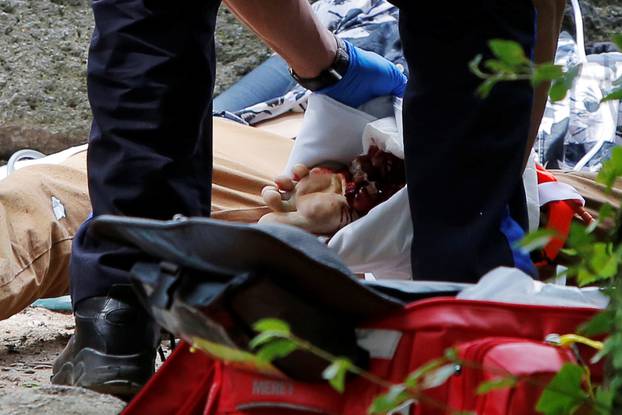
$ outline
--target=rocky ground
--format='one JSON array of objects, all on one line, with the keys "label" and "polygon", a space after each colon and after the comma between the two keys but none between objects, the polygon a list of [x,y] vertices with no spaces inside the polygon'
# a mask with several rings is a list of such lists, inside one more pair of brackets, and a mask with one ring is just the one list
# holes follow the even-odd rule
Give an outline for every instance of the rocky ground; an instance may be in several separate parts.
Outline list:
[{"label": "rocky ground", "polygon": [[61,415],[113,415],[119,413],[126,403],[111,396],[97,394],[83,389],[54,387],[49,382],[52,364],[55,358],[62,350],[74,328],[72,315],[51,312],[43,309],[28,308],[23,312],[8,319],[0,322],[0,415],[38,415],[42,414]]},{"label": "rocky ground", "polygon": [[[90,119],[85,82],[87,50],[93,22],[87,0],[0,0],[0,160],[4,160],[17,149],[28,147],[37,149],[45,153],[53,152],[84,141],[88,134]],[[269,56],[269,50],[234,19],[230,12],[223,7],[220,12],[216,37],[218,61],[217,72],[216,95]]]},{"label": "rocky ground", "polygon": [[[0,322],[0,415],[113,415],[119,413],[126,403],[109,395],[98,394],[79,388],[57,387],[50,384],[50,379],[53,362],[63,349],[74,329],[74,320],[70,314],[49,311],[45,309],[29,307],[22,312],[6,320]],[[155,366],[160,367],[162,361],[157,357]],[[168,341],[162,347],[168,355]]]},{"label": "rocky ground", "polygon": [[[0,160],[5,159],[17,149],[26,147],[35,148],[45,153],[56,151],[70,145],[83,142],[88,133],[90,117],[86,95],[85,76],[86,53],[93,23],[87,0],[0,0]],[[218,60],[216,93],[222,91],[268,56],[269,52],[248,30],[239,25],[228,11],[223,7],[220,12],[216,37]],[[585,16],[587,39],[594,41],[604,40],[613,32],[622,32],[622,5],[619,0],[581,0]]]},{"label": "rocky ground", "polygon": [[125,403],[111,396],[100,394],[83,389],[57,386],[44,386],[36,389],[6,391],[0,390],[0,412],[5,415],[43,414],[74,415],[116,415],[124,408]]},{"label": "rocky ground", "polygon": [[[596,42],[610,40],[611,34],[616,33],[622,33],[622,2],[619,0],[579,0],[584,18],[585,32],[586,42]],[[572,22],[572,14],[570,5],[567,6],[566,23]]]}]

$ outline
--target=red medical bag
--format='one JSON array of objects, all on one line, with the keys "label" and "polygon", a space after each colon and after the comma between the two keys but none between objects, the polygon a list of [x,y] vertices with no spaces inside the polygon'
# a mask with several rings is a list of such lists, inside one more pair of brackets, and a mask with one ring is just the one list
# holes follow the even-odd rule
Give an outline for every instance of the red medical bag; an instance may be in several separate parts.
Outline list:
[{"label": "red medical bag", "polygon": [[[490,337],[458,345],[458,353],[462,361],[467,362],[456,369],[456,375],[451,377],[448,386],[448,407],[457,412],[470,412],[489,415],[537,415],[535,407],[543,388],[566,363],[577,363],[577,359],[570,350],[531,340],[514,338]],[[510,387],[494,389],[486,393],[477,393],[480,384],[496,380],[510,380],[515,383]]]},{"label": "red medical bag", "polygon": [[[447,348],[454,346],[465,360],[473,360],[479,367],[457,367],[454,375],[441,386],[425,391],[425,398],[397,413],[402,414],[433,415],[450,413],[452,409],[476,410],[479,415],[536,413],[533,409],[545,383],[564,363],[575,361],[569,351],[542,343],[547,335],[574,333],[577,327],[594,316],[597,310],[589,308],[560,307],[510,304],[496,302],[435,298],[412,303],[400,312],[361,328],[359,335],[360,344],[370,352],[371,360],[369,371],[390,382],[399,383],[410,373],[427,362],[442,355]],[[124,415],[148,414],[205,415],[365,415],[374,397],[384,391],[362,378],[351,377],[342,396],[323,383],[303,383],[280,377],[272,377],[240,369],[215,360],[200,352],[191,352],[187,345],[182,344],[124,411]],[[519,382],[516,388],[493,391],[487,395],[477,396],[474,391],[478,384],[506,372],[513,375],[540,379],[540,384]],[[585,351],[585,361],[589,361],[589,351]],[[592,370],[598,377],[598,367]]]}]

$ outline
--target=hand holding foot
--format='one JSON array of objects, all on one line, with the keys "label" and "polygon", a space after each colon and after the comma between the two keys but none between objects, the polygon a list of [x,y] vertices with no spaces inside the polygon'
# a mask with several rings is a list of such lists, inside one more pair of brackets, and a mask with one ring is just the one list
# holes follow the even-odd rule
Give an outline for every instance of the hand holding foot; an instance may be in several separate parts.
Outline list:
[{"label": "hand holding foot", "polygon": [[312,233],[320,235],[331,235],[354,220],[352,213],[345,196],[346,188],[346,178],[344,174],[335,172],[329,169],[316,167],[310,170],[305,166],[300,164],[293,167],[292,176],[280,176],[275,179],[275,186],[265,187],[261,192],[266,205],[274,211],[261,218],[260,223],[281,223],[299,227]]}]

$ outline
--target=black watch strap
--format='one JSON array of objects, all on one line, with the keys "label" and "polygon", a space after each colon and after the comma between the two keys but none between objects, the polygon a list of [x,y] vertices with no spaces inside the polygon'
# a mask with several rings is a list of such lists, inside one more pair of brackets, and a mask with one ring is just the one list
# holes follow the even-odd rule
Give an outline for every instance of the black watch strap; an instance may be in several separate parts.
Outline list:
[{"label": "black watch strap", "polygon": [[330,67],[322,71],[317,77],[311,78],[300,78],[290,67],[290,74],[300,85],[309,90],[316,91],[336,84],[345,74],[349,65],[349,56],[346,44],[343,40],[336,36],[337,44],[337,50],[335,58]]}]

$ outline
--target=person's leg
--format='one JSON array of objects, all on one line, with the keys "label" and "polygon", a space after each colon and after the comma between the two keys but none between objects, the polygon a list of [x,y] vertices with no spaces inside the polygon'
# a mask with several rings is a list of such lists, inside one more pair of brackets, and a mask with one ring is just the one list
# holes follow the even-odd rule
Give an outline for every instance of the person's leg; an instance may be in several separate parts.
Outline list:
[{"label": "person's leg", "polygon": [[[0,320],[10,317],[40,298],[54,297],[67,294],[69,287],[69,268],[72,240],[79,227],[91,212],[86,177],[86,150],[58,164],[46,164],[22,168],[5,179],[0,180],[0,258],[4,258],[4,262],[0,261]],[[218,219],[254,223],[269,211],[261,197],[261,188],[273,184],[273,178],[282,172],[293,144],[293,140],[258,129],[230,122],[220,118],[214,118],[214,158],[212,192],[212,216]],[[54,199],[58,201],[54,211],[52,204]]]},{"label": "person's leg", "polygon": [[290,76],[287,63],[278,55],[273,55],[238,81],[228,89],[223,92],[214,99],[214,112],[218,113],[224,111],[235,112],[256,104],[284,95],[297,85],[296,81]]},{"label": "person's leg", "polygon": [[[89,54],[88,77],[89,98],[94,118],[88,156],[89,188],[94,216],[109,214],[167,219],[178,213],[191,216],[209,215],[211,171],[211,98],[214,84],[214,27],[219,1],[191,1],[181,5],[165,1],[145,2],[137,0],[101,0],[93,3],[95,29]],[[159,331],[140,307],[128,286],[128,269],[139,257],[137,252],[99,240],[88,233],[88,221],[81,228],[74,242],[71,266],[71,291],[76,319],[76,333],[55,364],[53,382],[78,385],[123,394],[135,392],[151,373]]]},{"label": "person's leg", "polygon": [[25,308],[38,298],[64,295],[68,292],[69,284],[68,272],[72,238],[80,225],[90,213],[90,207],[86,183],[86,172],[85,153],[78,153],[59,165],[39,165],[27,167],[19,170],[0,181],[0,320],[7,318]]},{"label": "person's leg", "polygon": [[497,38],[519,41],[529,57],[534,45],[534,12],[531,0],[475,0],[467,2],[455,2],[448,8],[446,2],[402,2],[400,29],[406,58],[409,64],[411,79],[404,100],[404,135],[409,193],[414,230],[412,253],[413,276],[419,279],[465,281],[475,281],[483,274],[495,267],[519,262],[511,248],[512,241],[521,231],[516,221],[507,217],[508,207],[515,199],[520,203],[510,209],[515,219],[524,220],[524,207],[520,206],[522,160],[527,140],[533,92],[529,82],[503,83],[496,87],[487,99],[482,100],[475,94],[480,80],[470,73],[468,63],[477,55],[490,56],[488,41]]},{"label": "person's leg", "polygon": [[[211,137],[212,129],[211,100],[214,78],[213,33],[217,2],[192,2],[181,7],[165,2],[145,3],[141,1],[101,0],[93,4],[96,26],[89,56],[88,82],[89,98],[94,118],[88,153],[89,188],[94,217],[108,214],[167,219],[178,213],[191,216],[207,216],[210,211],[212,152]],[[85,298],[106,294],[111,284],[128,282],[123,251],[117,259],[114,252],[119,248],[90,237],[87,223],[81,228],[78,241],[74,245],[72,268],[72,298],[75,305]]]}]

